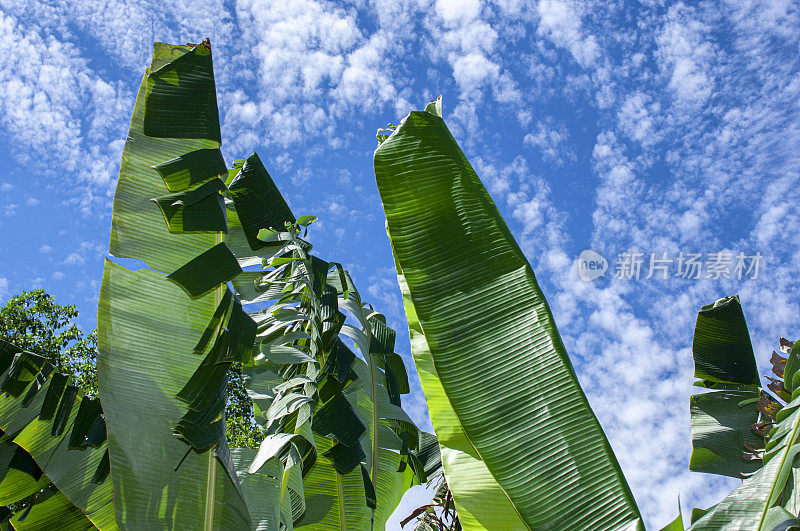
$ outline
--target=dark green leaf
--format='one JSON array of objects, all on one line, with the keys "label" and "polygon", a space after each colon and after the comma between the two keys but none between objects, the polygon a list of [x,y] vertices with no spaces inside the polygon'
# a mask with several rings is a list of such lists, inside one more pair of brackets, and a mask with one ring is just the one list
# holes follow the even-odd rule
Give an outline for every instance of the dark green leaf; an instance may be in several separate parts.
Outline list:
[{"label": "dark green leaf", "polygon": [[110,462],[108,450],[106,450],[97,467],[91,479],[91,483],[100,484],[104,482],[108,476],[110,472]]},{"label": "dark green leaf", "polygon": [[23,407],[28,407],[39,391],[44,385],[54,368],[49,362],[44,364],[44,365],[34,379],[33,383],[29,386],[26,394],[20,405]]},{"label": "dark green leaf", "polygon": [[345,382],[350,371],[352,363],[355,358],[355,354],[337,337],[333,348],[329,351],[321,372],[333,375],[339,382]]},{"label": "dark green leaf", "polygon": [[81,400],[77,415],[74,421],[72,430],[69,441],[69,449],[83,449],[86,445],[86,441],[89,430],[102,413],[99,399],[86,397]]},{"label": "dark green leaf", "polygon": [[221,141],[216,93],[210,47],[207,43],[201,43],[180,57],[149,74],[147,80],[148,93],[144,121],[144,135],[162,138],[188,138]]},{"label": "dark green leaf", "polygon": [[205,349],[216,331],[220,323],[227,314],[233,298],[233,294],[230,290],[226,288],[225,292],[212,317],[205,329],[203,334],[194,349],[195,353],[202,353]]},{"label": "dark green leaf", "polygon": [[69,376],[62,373],[57,373],[52,376],[39,415],[39,420],[49,420],[53,418],[67,383]]},{"label": "dark green leaf", "polygon": [[755,403],[739,406],[740,401],[758,397],[758,392],[718,391],[691,396],[692,454],[689,468],[694,471],[717,474],[740,478],[750,474],[762,466],[760,461],[746,461],[742,456],[746,443],[759,449],[764,446],[764,439],[753,433],[751,426],[758,421],[758,411]]},{"label": "dark green leaf", "polygon": [[435,435],[422,431],[420,433],[420,447],[417,455],[422,463],[425,471],[428,476],[432,475],[440,469],[442,464],[442,460],[439,446],[439,442]]},{"label": "dark green leaf", "polygon": [[394,374],[398,387],[399,394],[408,394],[410,390],[406,368],[401,356],[395,353],[385,355],[386,366]]},{"label": "dark green leaf", "polygon": [[199,297],[215,287],[232,279],[242,271],[235,257],[224,242],[218,244],[192,260],[182,267],[166,277],[180,286],[192,297]]},{"label": "dark green leaf", "polygon": [[14,397],[19,397],[35,379],[47,362],[45,358],[28,352],[23,352],[17,355],[0,386],[0,390],[9,394]]},{"label": "dark green leaf", "polygon": [[333,447],[323,453],[323,456],[330,460],[339,474],[347,474],[353,470],[367,458],[360,444],[356,444],[352,446],[348,446],[337,442]]},{"label": "dark green leaf", "polygon": [[173,233],[205,231],[223,232],[227,233],[227,227],[224,202],[224,198],[219,192],[225,189],[220,179],[214,179],[194,189],[162,196],[152,199],[159,207],[164,217],[169,231]]},{"label": "dark green leaf", "polygon": [[748,330],[738,296],[722,298],[712,304],[702,307],[698,315],[692,348],[695,365],[695,378],[726,384],[734,384],[759,385],[760,381]]},{"label": "dark green leaf", "polygon": [[180,192],[194,185],[205,182],[227,173],[227,168],[221,150],[217,149],[201,149],[195,150],[163,163],[152,166],[161,176],[168,190],[172,192]]},{"label": "dark green leaf", "polygon": [[62,434],[69,419],[69,415],[71,411],[79,390],[76,385],[68,385],[63,394],[57,411],[53,420],[51,431],[51,436],[58,436]]},{"label": "dark green leaf", "polygon": [[295,218],[257,154],[255,153],[247,159],[239,173],[228,186],[230,195],[234,202],[239,220],[251,249],[255,251],[267,245],[258,239],[258,230],[273,228],[282,230],[286,221],[294,222]]},{"label": "dark green leaf", "polygon": [[370,478],[369,473],[364,465],[362,463],[361,469],[364,486],[365,496],[366,500],[366,504],[369,508],[373,509],[377,509],[377,501],[376,497],[375,488]]},{"label": "dark green leaf", "polygon": [[347,399],[343,394],[339,394],[327,402],[315,412],[312,428],[315,434],[333,439],[347,446],[356,446],[361,436],[366,430],[364,425]]},{"label": "dark green leaf", "polygon": [[372,332],[372,338],[370,342],[370,355],[390,355],[394,353],[394,347],[396,336],[396,332],[385,324],[385,322],[374,315],[370,320]]},{"label": "dark green leaf", "polygon": [[15,451],[12,458],[7,466],[12,469],[18,470],[32,477],[36,482],[40,479],[43,473],[41,469],[29,453],[17,445],[15,445]]}]

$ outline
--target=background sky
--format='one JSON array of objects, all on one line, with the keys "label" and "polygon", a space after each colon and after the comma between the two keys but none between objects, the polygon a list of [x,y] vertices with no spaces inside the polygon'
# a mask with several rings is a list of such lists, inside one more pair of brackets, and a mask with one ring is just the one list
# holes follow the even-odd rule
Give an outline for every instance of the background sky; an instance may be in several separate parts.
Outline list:
[{"label": "background sky", "polygon": [[[689,398],[693,371],[690,348],[697,309],[725,295],[740,294],[762,374],[779,337],[798,338],[800,154],[800,4],[788,0],[711,2],[516,0],[417,0],[333,2],[310,0],[36,2],[0,0],[0,299],[23,290],[44,287],[63,304],[78,304],[84,329],[94,328],[102,258],[107,252],[112,197],[136,91],[156,40],[178,44],[212,38],[225,159],[229,162],[257,150],[296,214],[320,216],[310,233],[320,257],[345,262],[364,297],[385,313],[398,333],[398,348],[412,368],[413,392],[403,403],[422,427],[430,427],[409,349],[408,337],[371,163],[376,129],[443,94],[445,120],[483,180],[531,262],[549,302],[581,382],[619,460],[649,527],[657,528],[675,517],[679,493],[685,510],[714,504],[738,482],[690,472]],[[763,256],[757,277],[683,279],[673,274],[645,279],[650,252],[676,258],[680,252],[709,254],[722,251]],[[573,261],[586,248],[607,256],[612,270],[592,283],[579,280]],[[645,253],[640,279],[613,279],[614,259],[621,252]]]}]

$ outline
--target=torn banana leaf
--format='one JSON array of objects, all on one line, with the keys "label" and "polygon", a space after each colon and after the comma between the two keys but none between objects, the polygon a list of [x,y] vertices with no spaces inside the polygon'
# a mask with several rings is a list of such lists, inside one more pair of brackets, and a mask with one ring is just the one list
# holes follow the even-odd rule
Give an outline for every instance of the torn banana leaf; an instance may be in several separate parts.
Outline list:
[{"label": "torn banana leaf", "polygon": [[[110,244],[110,252],[113,256],[143,260],[149,267],[169,274],[218,243],[215,232],[171,233],[159,207],[152,199],[183,190],[191,184],[202,183],[226,174],[224,163],[220,166],[219,122],[210,49],[205,43],[195,46],[175,46],[155,42],[152,63],[139,88],[126,143],[123,150],[118,183],[114,198]],[[181,134],[180,123],[190,128]],[[207,216],[218,216],[209,210]],[[209,103],[212,96],[215,104]]]},{"label": "torn banana leaf", "polygon": [[[215,509],[212,514],[214,528],[249,528],[248,510],[237,487],[232,463],[223,461],[213,449],[199,452],[175,436],[171,431],[186,413],[186,403],[176,397],[205,359],[193,351],[218,306],[214,291],[194,300],[160,273],[148,270],[132,271],[107,261],[102,283],[98,316],[98,376],[108,430],[111,472],[114,482],[117,517],[123,526],[141,528],[196,526],[208,518],[206,499],[210,492]],[[215,468],[213,476],[208,472],[210,465]],[[209,476],[214,477],[214,485],[209,485]]]},{"label": "torn banana leaf", "polygon": [[[1,379],[14,383],[14,394],[8,393],[0,396],[0,428],[5,434],[0,453],[10,458],[0,460],[0,495],[3,503],[13,503],[44,489],[42,493],[34,498],[29,508],[17,513],[11,520],[16,529],[34,529],[34,525],[71,526],[81,529],[117,529],[112,496],[112,482],[107,473],[103,474],[103,463],[107,456],[105,436],[93,436],[89,442],[87,426],[101,425],[98,434],[105,435],[102,413],[97,399],[85,397],[72,385],[57,385],[67,380],[64,374],[53,373],[52,368],[42,357],[29,353],[16,354]],[[76,389],[75,393],[66,393],[67,388]],[[48,409],[56,413],[43,415]],[[38,372],[30,371],[38,366]]]},{"label": "torn banana leaf", "polygon": [[722,298],[712,304],[703,306],[698,314],[693,341],[693,355],[695,366],[695,375],[702,387],[724,388],[690,397],[692,438],[691,470],[740,478],[746,477],[760,468],[762,464],[760,458],[747,459],[748,448],[752,450],[763,448],[765,443],[763,436],[753,431],[753,427],[759,420],[757,401],[761,394],[755,359],[747,327],[738,296]]},{"label": "torn banana leaf", "polygon": [[220,131],[210,43],[196,45],[174,46],[156,42],[152,62],[138,92],[115,195],[110,246],[111,255],[142,260],[153,270],[131,271],[107,260],[102,283],[98,315],[98,381],[107,427],[110,474],[114,483],[116,518],[123,528],[247,529],[252,525],[225,438],[225,420],[220,416],[225,403],[225,375],[233,360],[241,355],[249,328],[222,284],[242,270],[224,241],[224,231],[217,193],[225,189],[218,177],[227,175],[220,149]]}]

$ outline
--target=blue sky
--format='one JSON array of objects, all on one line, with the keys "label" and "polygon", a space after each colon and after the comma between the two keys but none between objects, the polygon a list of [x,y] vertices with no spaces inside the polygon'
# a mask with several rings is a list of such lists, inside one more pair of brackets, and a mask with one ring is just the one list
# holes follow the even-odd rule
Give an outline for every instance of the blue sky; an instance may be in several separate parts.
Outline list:
[{"label": "blue sky", "polygon": [[[237,2],[60,1],[0,0],[0,267],[0,301],[21,290],[44,287],[64,303],[77,303],[83,328],[95,327],[97,295],[110,225],[110,205],[134,96],[155,40],[182,44],[212,38],[225,155],[228,162],[257,150],[296,213],[320,216],[311,233],[319,256],[346,263],[364,297],[384,312],[399,332],[399,345],[412,367],[405,324],[371,164],[375,130],[443,93],[445,121],[486,184],[535,269],[587,395],[609,438],[649,525],[656,528],[674,517],[679,492],[685,508],[712,505],[737,483],[687,471],[690,448],[688,397],[692,390],[691,337],[698,307],[723,296],[739,292],[763,374],[778,337],[797,338],[798,313],[800,125],[800,4],[787,0],[684,3],[544,0],[537,1],[421,0],[330,2],[322,0],[244,0]],[[666,278],[646,276],[650,253],[676,260],[680,253],[762,255],[758,275],[687,279],[676,277],[676,261]],[[593,249],[609,259],[610,271],[592,283],[579,279],[573,262],[583,249]],[[614,278],[615,258],[622,252],[643,253],[644,265],[640,279]],[[429,426],[415,373],[414,390],[406,406],[422,426]]]}]

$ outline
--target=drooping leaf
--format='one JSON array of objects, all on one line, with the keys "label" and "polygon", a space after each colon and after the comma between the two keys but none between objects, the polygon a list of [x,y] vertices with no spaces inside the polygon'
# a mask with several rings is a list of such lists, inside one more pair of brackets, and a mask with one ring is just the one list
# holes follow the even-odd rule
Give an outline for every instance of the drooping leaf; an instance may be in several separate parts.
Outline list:
[{"label": "drooping leaf", "polygon": [[174,139],[208,139],[221,142],[215,83],[210,45],[207,41],[194,47],[158,68],[151,64],[151,72],[147,77],[147,102],[144,115],[144,134],[150,137]]},{"label": "drooping leaf", "polygon": [[157,164],[153,167],[161,176],[169,192],[180,192],[194,185],[203,183],[219,176],[228,174],[226,165],[220,149],[200,149],[186,153],[168,161]]},{"label": "drooping leaf", "polygon": [[747,443],[755,448],[763,447],[764,439],[753,432],[752,427],[758,418],[756,404],[752,402],[740,406],[739,403],[758,396],[757,392],[732,390],[693,395],[691,399],[692,451],[690,466],[692,471],[711,473],[741,478],[757,470],[761,465],[760,461],[748,461],[741,457]]},{"label": "drooping leaf", "polygon": [[[60,373],[53,374],[48,364],[44,364],[39,373],[28,380],[28,388],[23,388],[17,398],[7,393],[0,398],[0,429],[8,436],[0,448],[14,450],[5,467],[0,464],[4,474],[0,483],[0,494],[7,504],[18,501],[44,489],[26,509],[17,513],[11,520],[27,528],[36,523],[53,525],[60,525],[55,515],[62,515],[65,519],[63,526],[70,526],[72,521],[82,529],[117,529],[113,508],[111,480],[91,481],[105,452],[103,441],[96,447],[73,448],[69,443],[73,433],[82,431],[82,426],[75,423],[80,409],[90,416],[95,412],[99,412],[97,399],[86,398],[72,385],[67,385],[69,396],[48,392],[51,384],[66,383],[67,377]],[[24,352],[18,355],[6,373],[22,374],[38,363],[38,356]],[[45,401],[51,401],[56,397],[52,415],[42,418],[39,414]],[[43,507],[35,507],[42,502]]]},{"label": "drooping leaf", "polygon": [[227,227],[223,197],[218,192],[225,187],[219,179],[214,179],[192,190],[169,194],[153,199],[161,210],[170,232],[175,233],[205,231],[227,232]]},{"label": "drooping leaf", "polygon": [[[800,492],[797,487],[798,469],[797,456],[800,452],[800,409],[800,398],[793,400],[781,408],[771,408],[763,404],[769,401],[767,393],[762,393],[758,403],[759,412],[777,424],[769,431],[765,447],[746,445],[746,449],[758,457],[763,457],[763,465],[754,473],[744,479],[741,485],[719,503],[702,514],[692,515],[692,529],[750,529],[762,531],[791,527],[800,507]],[[708,393],[714,395],[722,392]],[[716,438],[721,439],[720,433]]]},{"label": "drooping leaf", "polygon": [[43,529],[57,529],[65,531],[83,531],[96,529],[81,511],[76,507],[60,492],[54,488],[49,488],[40,494],[28,510],[18,513],[11,518],[9,522],[13,529],[19,531],[37,531]]},{"label": "drooping leaf", "polygon": [[753,426],[759,422],[758,398],[767,399],[759,390],[755,358],[738,296],[721,298],[714,303],[702,307],[698,315],[693,342],[693,355],[695,366],[695,376],[702,380],[698,383],[705,387],[730,389],[709,392],[691,396],[692,455],[690,462],[690,470],[742,478],[756,471],[761,465],[760,459],[745,459],[744,454],[748,448],[759,449],[764,447],[764,438],[753,431]]},{"label": "drooping leaf", "polygon": [[[133,271],[106,261],[98,314],[98,377],[101,383],[100,393],[107,424],[111,476],[114,482],[114,500],[118,519],[123,526],[141,528],[181,527],[196,528],[208,518],[206,498],[212,492],[214,527],[234,529],[250,526],[247,509],[226,467],[213,449],[199,453],[173,435],[172,430],[186,413],[186,404],[176,396],[204,360],[193,351],[218,305],[217,296],[213,291],[193,300],[161,273],[147,270]],[[210,466],[214,467],[214,489],[209,486]]]},{"label": "drooping leaf", "polygon": [[[222,284],[241,272],[241,266],[224,242],[223,215],[219,208],[221,182],[213,178],[226,172],[220,168],[220,131],[210,46],[207,41],[199,45],[173,46],[157,43],[150,69],[140,87],[123,156],[112,216],[111,255],[141,259],[154,270],[131,271],[107,261],[98,310],[98,380],[107,423],[108,459],[101,461],[93,479],[106,475],[106,465],[114,484],[116,517],[122,526],[133,528],[249,528],[250,520],[225,438],[225,421],[221,414],[225,404],[224,375],[251,330]],[[207,189],[216,205],[208,210],[197,210]],[[180,194],[173,201],[163,200],[168,191]],[[161,198],[165,216],[151,198]],[[219,230],[186,233],[186,228]]]},{"label": "drooping leaf", "polygon": [[[179,79],[188,75],[196,77],[205,92],[214,88],[211,58],[205,46],[175,46],[155,42],[151,73],[144,76],[137,95],[127,141],[123,150],[119,177],[115,194],[109,252],[114,256],[139,259],[155,270],[171,273],[192,259],[219,243],[215,233],[169,233],[159,206],[150,200],[219,176],[219,156],[206,150],[219,152],[220,145],[218,129],[207,125],[212,122],[218,123],[216,104],[192,100],[193,83],[182,85],[183,90],[164,81],[164,72],[176,71]],[[170,105],[157,90],[154,100],[151,92],[156,85],[162,88],[178,89],[174,96],[184,101],[172,111],[164,105]],[[198,116],[193,127],[182,136],[168,137],[162,133],[173,132],[176,126],[191,120],[185,115],[194,111]],[[145,131],[145,122],[160,135]],[[151,104],[156,104],[158,109],[147,111]],[[177,67],[169,66],[177,61],[182,61]],[[195,136],[205,131],[209,136]]]},{"label": "drooping leaf", "polygon": [[279,461],[275,460],[270,461],[253,473],[248,473],[247,469],[256,457],[257,450],[245,448],[232,448],[231,453],[244,498],[249,510],[252,522],[252,528],[265,531],[278,531],[280,524],[280,516],[281,512],[280,503],[281,477],[283,469]]}]

